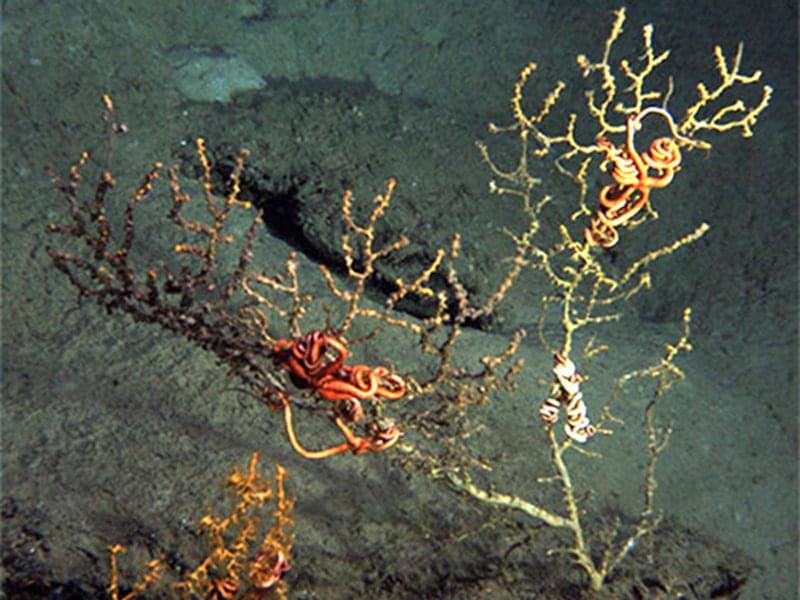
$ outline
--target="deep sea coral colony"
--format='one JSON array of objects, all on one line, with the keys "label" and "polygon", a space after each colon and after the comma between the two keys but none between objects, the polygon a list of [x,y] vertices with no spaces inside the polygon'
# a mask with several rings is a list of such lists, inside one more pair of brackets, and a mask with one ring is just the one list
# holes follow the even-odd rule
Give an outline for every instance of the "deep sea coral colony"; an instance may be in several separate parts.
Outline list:
[{"label": "deep sea coral colony", "polygon": [[[176,168],[155,164],[120,211],[110,202],[116,183],[107,163],[86,199],[80,187],[90,156],[86,152],[63,179],[53,178],[69,209],[68,222],[48,226],[61,242],[48,250],[55,266],[65,274],[83,299],[92,299],[109,312],[126,312],[139,322],[156,323],[210,351],[269,408],[282,414],[290,446],[307,459],[321,459],[344,453],[360,455],[390,451],[402,465],[440,481],[484,504],[511,508],[570,535],[564,552],[585,575],[584,586],[596,591],[642,537],[651,537],[661,518],[654,505],[656,459],[667,447],[671,428],[657,425],[656,409],[665,392],[684,375],[674,360],[689,349],[690,308],[684,311],[682,331],[654,364],[620,376],[611,399],[632,379],[653,379],[653,395],[642,403],[646,442],[642,510],[628,530],[588,534],[567,462],[572,452],[585,453],[598,434],[610,433],[617,423],[608,406],[596,407],[600,391],[581,386],[593,357],[610,350],[592,337],[577,349],[579,330],[596,331],[622,315],[615,308],[652,285],[648,265],[699,239],[709,228],[703,222],[675,241],[651,250],[612,274],[604,257],[635,228],[649,226],[658,216],[652,204],[687,167],[683,154],[711,148],[707,136],[737,131],[747,138],[768,104],[772,88],[758,85],[761,73],[743,74],[741,44],[731,58],[718,47],[714,51],[719,82],[697,85],[697,98],[678,113],[671,105],[673,79],[658,75],[671,53],[654,49],[652,25],[644,26],[638,60],[614,59],[626,12],[617,10],[599,59],[577,56],[577,65],[590,86],[575,112],[560,113],[568,85],[560,81],[536,101],[525,92],[538,66],[526,64],[513,87],[511,124],[488,126],[492,135],[511,136],[519,146],[514,168],[505,171],[493,158],[488,145],[479,142],[479,152],[491,172],[490,191],[518,203],[527,224],[523,231],[511,232],[516,249],[496,290],[480,302],[471,298],[458,273],[461,237],[455,232],[449,247],[440,249],[423,270],[398,279],[382,308],[367,304],[364,293],[380,262],[410,244],[403,235],[379,246],[381,218],[390,207],[395,180],[376,196],[363,224],[356,221],[353,196],[346,191],[341,202],[343,264],[319,266],[329,288],[326,323],[305,323],[314,299],[301,289],[299,258],[292,252],[281,272],[266,275],[254,263],[263,215],[240,197],[247,151],[234,158],[222,194],[203,139],[196,146],[205,210],[186,217],[183,210],[192,200],[183,188]],[[550,291],[541,297],[540,339],[554,359],[548,390],[539,408],[553,472],[544,479],[560,486],[561,507],[548,507],[502,491],[505,481],[490,482],[484,460],[469,443],[483,409],[496,391],[513,388],[520,377],[529,377],[516,355],[524,332],[514,333],[501,353],[484,356],[473,370],[458,365],[459,339],[465,327],[488,319],[523,273],[545,278]],[[273,489],[257,475],[255,454],[245,475],[236,470],[227,483],[239,503],[227,519],[204,518],[212,553],[196,571],[175,588],[180,592],[227,598],[255,591],[283,593],[282,574],[289,568],[291,506],[283,487],[284,469],[277,467]],[[179,267],[136,263],[136,210],[145,198],[154,195],[162,178],[168,180],[166,218],[185,240],[171,248]],[[550,161],[576,184],[577,203],[570,219],[555,231],[542,232],[542,214],[554,204],[531,169],[539,161]],[[360,341],[375,335],[413,336],[422,350],[418,365],[402,374],[392,367],[391,344],[379,365],[352,364],[348,358]],[[298,415],[332,421],[343,441],[328,448],[312,449],[299,439],[295,423]],[[274,522],[259,548],[247,555],[254,522],[244,511],[262,509],[272,501]],[[240,240],[226,232],[227,219],[235,211],[250,211],[253,220]],[[406,298],[417,298],[431,307],[427,318],[411,318],[396,308]],[[105,116],[113,139],[128,130],[116,121],[113,101],[105,96]],[[544,334],[545,314],[558,314],[560,334],[555,342]],[[231,269],[223,273],[218,260],[222,248],[239,248]],[[152,584],[166,567],[155,561],[134,594]],[[112,597],[117,597],[116,546],[112,548]],[[644,134],[654,127],[664,132],[645,147]],[[597,192],[589,182],[597,175],[606,181]],[[601,539],[601,548],[591,548],[591,541]]]}]

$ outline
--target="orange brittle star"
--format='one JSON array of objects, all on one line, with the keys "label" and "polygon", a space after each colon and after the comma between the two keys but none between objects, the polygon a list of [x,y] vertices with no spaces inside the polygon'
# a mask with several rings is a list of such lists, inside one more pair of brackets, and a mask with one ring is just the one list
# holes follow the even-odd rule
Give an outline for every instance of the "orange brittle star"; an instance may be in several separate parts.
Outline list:
[{"label": "orange brittle star", "polygon": [[335,403],[334,421],[346,440],[342,443],[322,450],[308,450],[300,444],[294,431],[293,418],[290,399],[285,392],[276,391],[280,404],[269,403],[274,407],[282,408],[288,437],[293,449],[306,458],[326,458],[349,450],[355,454],[382,451],[393,446],[403,433],[391,423],[373,423],[369,435],[362,437],[354,434],[347,423],[363,420],[364,414],[360,401],[372,398],[399,399],[406,394],[406,384],[402,377],[382,366],[370,367],[366,365],[344,365],[348,355],[346,343],[342,337],[332,330],[316,330],[298,338],[277,340],[272,349],[272,357],[275,364],[287,370],[293,383],[301,388],[309,388],[324,399]]},{"label": "orange brittle star", "polygon": [[[626,124],[626,142],[624,146],[615,147],[608,139],[602,137],[597,140],[597,144],[606,155],[606,160],[612,164],[611,175],[615,182],[602,188],[599,195],[599,206],[588,227],[584,231],[587,244],[609,248],[614,246],[619,238],[617,228],[628,224],[648,203],[651,189],[665,187],[670,184],[676,172],[680,169],[681,155],[676,139],[680,139],[672,116],[664,108],[648,107],[639,113],[628,117]],[[660,137],[653,140],[648,151],[640,154],[635,147],[635,136],[642,126],[642,120],[649,114],[659,115],[666,120],[673,137]],[[650,169],[657,171],[656,175],[650,175]]]}]

